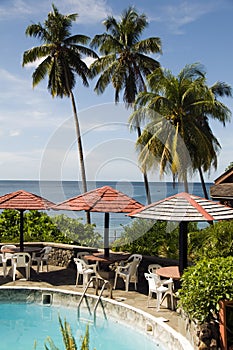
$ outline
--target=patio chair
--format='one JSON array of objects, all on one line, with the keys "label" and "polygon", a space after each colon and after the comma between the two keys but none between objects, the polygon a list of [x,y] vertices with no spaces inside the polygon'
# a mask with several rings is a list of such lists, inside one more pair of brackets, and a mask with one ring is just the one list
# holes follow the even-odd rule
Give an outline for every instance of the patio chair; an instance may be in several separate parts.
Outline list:
[{"label": "patio chair", "polygon": [[74,261],[76,265],[77,271],[76,283],[75,285],[77,286],[79,282],[79,277],[82,276],[83,276],[83,287],[86,286],[91,276],[94,275],[96,276],[97,268],[97,264],[86,264],[84,260],[79,258],[74,258]]},{"label": "patio chair", "polygon": [[45,246],[40,252],[33,252],[32,255],[32,262],[36,262],[37,264],[37,272],[38,274],[41,266],[41,273],[43,270],[44,265],[48,266],[47,267],[47,273],[49,270],[48,265],[49,255],[52,249],[53,248],[49,246]]},{"label": "patio chair", "polygon": [[118,277],[124,278],[123,279],[125,283],[125,289],[128,293],[129,288],[129,284],[130,282],[134,282],[135,290],[137,290],[138,276],[138,267],[142,259],[142,255],[137,254],[133,254],[128,258],[127,262],[123,261],[116,267],[115,274],[114,286],[113,289],[117,288],[116,287]]},{"label": "patio chair", "polygon": [[11,264],[11,260],[14,253],[6,252],[6,250],[12,250],[12,251],[17,248],[16,245],[10,244],[6,244],[8,245],[4,245],[1,247],[2,257],[3,273],[4,277],[8,276],[7,275],[7,263],[9,260]]},{"label": "patio chair", "polygon": [[147,306],[149,309],[149,299],[152,298],[153,294],[156,294],[157,304],[156,311],[160,311],[160,306],[165,297],[169,294],[171,295],[171,300],[172,308],[173,310],[173,294],[172,292],[173,280],[171,279],[164,281],[164,282],[160,280],[160,278],[157,274],[149,273],[144,273],[144,275],[148,282],[148,286],[149,288]]},{"label": "patio chair", "polygon": [[0,264],[2,264],[3,268],[3,274],[5,278],[6,276],[6,265],[4,261],[3,255],[4,254],[0,253]]},{"label": "patio chair", "polygon": [[162,267],[161,265],[157,264],[150,264],[148,267],[148,272],[151,273],[156,273],[156,270]]},{"label": "patio chair", "polygon": [[87,251],[81,251],[83,252],[78,252],[77,254],[77,258],[84,260],[87,265],[88,263],[88,262],[84,257],[84,256],[89,255],[91,254]]},{"label": "patio chair", "polygon": [[19,268],[24,267],[26,272],[26,280],[29,280],[30,278],[31,259],[31,257],[29,253],[24,252],[21,252],[13,254],[12,259],[12,273],[13,281],[15,281],[16,276],[16,272],[17,268]]}]

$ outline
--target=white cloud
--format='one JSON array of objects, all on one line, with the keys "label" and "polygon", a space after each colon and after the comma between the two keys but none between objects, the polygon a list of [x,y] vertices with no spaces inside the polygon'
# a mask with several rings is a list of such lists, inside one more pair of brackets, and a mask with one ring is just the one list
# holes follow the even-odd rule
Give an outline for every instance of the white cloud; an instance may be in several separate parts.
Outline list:
[{"label": "white cloud", "polygon": [[16,18],[23,16],[33,13],[35,9],[35,6],[30,6],[29,7],[28,2],[21,0],[9,0],[6,2],[2,2],[2,4],[0,6],[0,16],[1,20],[4,20],[12,18],[12,19],[18,17]]},{"label": "white cloud", "polygon": [[94,23],[98,23],[102,20],[108,15],[112,12],[110,7],[107,5],[107,1],[105,0],[83,0],[79,1],[73,0],[65,0],[67,1],[62,1],[63,4],[59,4],[59,2],[55,2],[59,8],[61,12],[65,12],[69,6],[72,10],[72,13],[78,13],[79,17],[78,18],[78,23],[85,23],[85,24],[89,23],[93,24]]},{"label": "white cloud", "polygon": [[25,18],[30,16],[32,21],[36,23],[39,21],[38,17],[45,18],[48,12],[52,10],[52,2],[58,8],[59,12],[65,14],[74,13],[78,13],[78,23],[83,23],[88,24],[99,23],[107,14],[111,13],[111,8],[107,5],[107,1],[103,0],[78,0],[80,1],[72,0],[57,0],[49,2],[46,0],[41,0],[36,2],[36,7],[34,1],[20,0],[8,0],[5,2],[0,4],[0,21],[17,18]]},{"label": "white cloud", "polygon": [[[1,179],[31,179],[35,178],[35,179],[39,177],[39,173],[40,159],[41,152],[35,149],[31,149],[28,151],[22,152],[18,152],[14,150],[14,152],[0,152],[1,177]],[[10,178],[8,177],[11,173]]]},{"label": "white cloud", "polygon": [[[173,34],[183,34],[184,30],[182,27],[187,24],[191,23],[198,20],[201,17],[216,10],[219,6],[220,3],[215,1],[204,1],[206,2],[198,1],[193,2],[185,0],[180,1],[176,1],[174,5],[169,4],[169,5],[164,4],[160,8],[159,12],[161,13],[160,17],[150,17],[150,21],[156,21],[161,23],[165,23],[166,25]],[[223,3],[220,4],[223,6]]]},{"label": "white cloud", "polygon": [[23,67],[27,69],[37,68],[37,67],[40,63],[44,61],[45,57],[44,58],[38,59],[33,62],[28,63]]},{"label": "white cloud", "polygon": [[13,137],[19,136],[21,133],[21,131],[19,130],[10,130],[10,136]]}]

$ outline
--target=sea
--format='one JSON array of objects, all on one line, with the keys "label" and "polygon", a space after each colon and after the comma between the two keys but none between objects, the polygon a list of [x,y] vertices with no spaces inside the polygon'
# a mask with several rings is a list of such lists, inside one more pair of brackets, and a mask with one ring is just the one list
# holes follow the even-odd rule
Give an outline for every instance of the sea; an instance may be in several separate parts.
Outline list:
[{"label": "sea", "polygon": [[[64,200],[72,198],[82,193],[82,183],[79,181],[48,181],[26,180],[0,180],[0,196],[19,190],[24,190],[41,196],[57,204],[64,201]],[[104,186],[109,186],[128,195],[144,205],[148,204],[147,203],[145,191],[144,182],[115,181],[88,181],[87,183],[88,191],[97,188]],[[162,199],[184,191],[183,183],[176,183],[175,185],[171,182],[149,182],[152,202],[155,202]],[[128,217],[123,213],[110,213],[110,219],[109,238],[111,242],[120,236],[124,226],[129,225],[133,219]],[[56,215],[63,214],[73,218],[78,218],[85,224],[85,213],[81,211],[77,212],[69,211],[58,211],[50,210],[46,212],[52,217]],[[103,235],[104,219],[104,213],[91,213],[91,222],[96,225],[95,231]],[[202,197],[204,196],[201,183],[197,182],[189,183],[189,193]],[[209,190],[213,183],[206,183],[207,191],[209,194]]]}]

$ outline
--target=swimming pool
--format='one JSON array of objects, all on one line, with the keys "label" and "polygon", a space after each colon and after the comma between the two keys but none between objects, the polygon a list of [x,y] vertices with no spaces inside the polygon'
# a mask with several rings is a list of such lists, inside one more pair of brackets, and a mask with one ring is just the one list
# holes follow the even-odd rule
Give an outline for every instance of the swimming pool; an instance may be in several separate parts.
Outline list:
[{"label": "swimming pool", "polygon": [[90,344],[90,349],[105,350],[132,350],[136,349],[157,350],[166,350],[158,344],[139,332],[135,332],[131,327],[125,326],[115,321],[109,321],[104,318],[98,317],[94,323],[92,318],[87,313],[78,319],[77,312],[74,308],[61,306],[46,306],[37,304],[13,303],[0,303],[0,338],[1,340],[0,349],[15,349],[19,350],[32,349],[35,341],[37,345],[37,349],[44,349],[44,342],[49,335],[59,349],[63,349],[62,335],[59,329],[58,315],[60,315],[63,321],[65,319],[69,322],[79,350],[81,343],[80,337],[85,335],[86,324],[89,324]]},{"label": "swimming pool", "polygon": [[69,323],[79,346],[79,337],[85,333],[86,324],[89,323],[90,337],[90,350],[96,348],[96,350],[133,350],[137,349],[144,350],[189,350],[193,349],[187,340],[158,319],[144,312],[122,304],[122,303],[103,298],[101,303],[97,309],[96,320],[87,310],[93,310],[97,298],[89,295],[87,303],[83,302],[78,318],[77,305],[80,298],[80,293],[55,289],[41,288],[15,287],[6,287],[2,286],[0,289],[0,332],[1,340],[0,349],[14,349],[18,350],[33,349],[34,341],[37,342],[37,349],[44,349],[44,342],[46,337],[50,336],[59,349],[63,349],[62,337],[59,329],[58,314]]}]

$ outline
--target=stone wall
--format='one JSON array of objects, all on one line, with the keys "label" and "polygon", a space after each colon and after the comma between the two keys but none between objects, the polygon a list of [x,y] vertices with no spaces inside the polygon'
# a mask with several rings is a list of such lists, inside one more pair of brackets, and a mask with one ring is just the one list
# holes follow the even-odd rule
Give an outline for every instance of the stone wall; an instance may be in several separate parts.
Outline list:
[{"label": "stone wall", "polygon": [[201,324],[192,320],[192,321],[181,311],[183,310],[178,310],[181,316],[181,326],[185,335],[186,339],[192,344],[195,350],[220,350],[220,340],[219,327],[217,323],[213,321],[208,322]]},{"label": "stone wall", "polygon": [[56,266],[65,267],[74,267],[73,258],[76,257],[78,252],[85,251],[92,253],[98,251],[98,249],[90,247],[86,247],[74,245],[56,243],[48,242],[32,242],[28,243],[25,243],[25,246],[38,246],[42,248],[46,246],[48,246],[52,247],[52,251],[49,255],[49,264]]}]

